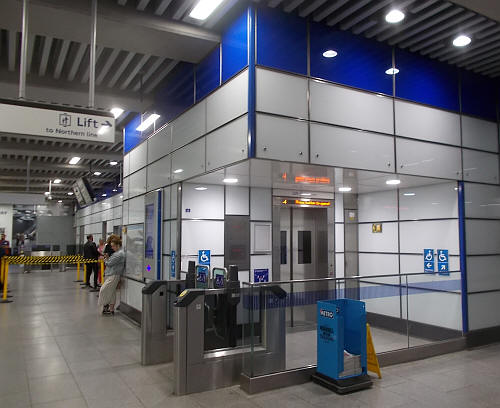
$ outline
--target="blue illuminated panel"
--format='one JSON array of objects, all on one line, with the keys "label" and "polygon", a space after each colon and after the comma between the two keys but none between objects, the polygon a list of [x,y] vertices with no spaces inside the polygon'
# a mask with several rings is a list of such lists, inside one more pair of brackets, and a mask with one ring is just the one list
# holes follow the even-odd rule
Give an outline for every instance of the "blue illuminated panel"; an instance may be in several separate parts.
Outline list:
[{"label": "blue illuminated panel", "polygon": [[307,75],[307,23],[305,19],[299,17],[284,13],[278,10],[264,8],[258,10],[257,19],[257,64],[282,70],[300,74]]},{"label": "blue illuminated panel", "polygon": [[248,9],[243,14],[233,22],[223,34],[222,37],[222,82],[225,82],[245,67],[247,66],[248,62]]},{"label": "blue illuminated panel", "polygon": [[[387,45],[360,37],[344,31],[334,30],[321,24],[311,23],[310,28],[310,52],[311,76],[366,90],[392,95],[392,76],[385,73],[386,70],[392,67],[392,49]],[[339,54],[333,58],[324,58],[323,53],[327,50],[334,50]]]},{"label": "blue illuminated panel", "polygon": [[455,67],[419,56],[396,48],[395,53],[395,66],[400,70],[396,77],[395,96],[408,100],[454,111],[459,111],[459,94],[458,73]]},{"label": "blue illuminated panel", "polygon": [[159,90],[155,96],[155,102],[154,109],[161,115],[159,119],[156,123],[156,129],[170,121],[194,104],[194,64],[184,62],[178,64],[174,71],[170,76],[168,83]]},{"label": "blue illuminated panel", "polygon": [[135,117],[125,126],[124,131],[124,152],[127,153],[144,140],[145,140],[146,136],[141,134],[141,132],[135,130],[141,123],[141,116],[140,114]]},{"label": "blue illuminated panel", "polygon": [[462,70],[461,72],[462,90],[462,112],[465,114],[475,115],[490,120],[496,121],[496,110],[498,83],[494,80],[468,71]]},{"label": "blue illuminated panel", "polygon": [[204,60],[200,62],[196,69],[196,101],[197,101],[203,98],[219,86],[220,78],[220,48],[219,46],[209,54]]}]

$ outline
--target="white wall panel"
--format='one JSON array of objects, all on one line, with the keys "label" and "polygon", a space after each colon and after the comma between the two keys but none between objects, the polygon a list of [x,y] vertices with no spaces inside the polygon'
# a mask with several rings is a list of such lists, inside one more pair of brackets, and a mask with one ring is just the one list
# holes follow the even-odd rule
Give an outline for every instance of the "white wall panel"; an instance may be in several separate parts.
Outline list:
[{"label": "white wall panel", "polygon": [[[363,276],[384,275],[398,274],[399,270],[398,254],[373,254],[359,253],[359,275]],[[388,283],[382,279],[377,278],[368,281],[373,283],[378,282]]]},{"label": "white wall panel", "polygon": [[129,205],[129,217],[128,224],[144,223],[145,217],[144,200],[144,196],[139,196],[128,201]]},{"label": "white wall panel", "polygon": [[124,299],[125,303],[130,306],[137,310],[142,311],[142,290],[145,285],[142,283],[133,280],[127,279],[122,279],[122,281],[126,281],[125,286],[126,295],[125,298],[121,297],[121,299]]},{"label": "white wall panel", "polygon": [[207,132],[212,130],[245,113],[248,111],[248,70],[246,70],[225,84],[213,93],[206,99],[207,107]]},{"label": "white wall panel", "polygon": [[132,150],[130,153],[130,174],[142,168],[147,165],[147,143],[143,142]]},{"label": "white wall panel", "polygon": [[361,194],[358,195],[358,216],[359,222],[367,222],[390,221],[397,220],[397,193],[394,189],[390,191],[386,191],[373,193]]},{"label": "white wall panel", "polygon": [[220,255],[224,254],[224,221],[187,220],[182,220],[182,242],[181,246],[182,250],[182,256],[191,255],[198,255],[198,250],[211,250],[211,255]]},{"label": "white wall panel", "polygon": [[358,230],[359,232],[359,252],[398,252],[397,223],[384,223],[382,233],[372,233],[372,224],[359,224]]},{"label": "white wall panel", "polygon": [[256,127],[257,131],[256,156],[260,158],[275,159],[285,161],[308,162],[308,129],[306,121],[302,121],[287,119],[260,114],[257,114],[257,123]]},{"label": "white wall panel", "polygon": [[479,256],[473,256],[467,257],[467,287],[469,292],[480,291],[495,290],[500,289],[500,255],[498,256],[487,256],[483,257]]},{"label": "white wall panel", "polygon": [[463,146],[473,148],[495,152],[498,152],[498,130],[497,123],[462,115],[462,140]]},{"label": "white wall panel", "polygon": [[250,220],[258,220],[262,221],[267,220],[272,220],[272,204],[271,189],[263,188],[250,188]]},{"label": "white wall panel", "polygon": [[242,160],[248,157],[248,116],[246,115],[220,128],[206,136],[206,167],[208,171]]},{"label": "white wall panel", "polygon": [[344,204],[343,206],[344,197],[343,193],[335,193],[335,203],[334,201],[335,209],[335,222],[344,222]]},{"label": "white wall panel", "polygon": [[456,145],[460,147],[460,115],[412,103],[395,100],[395,109],[396,134],[402,136],[418,139]]},{"label": "white wall panel", "polygon": [[170,125],[165,127],[160,131],[151,137],[147,140],[148,150],[148,164],[153,162],[157,160],[170,153],[172,148],[171,133],[172,128]]},{"label": "white wall panel", "polygon": [[229,186],[229,184],[226,188],[226,215],[249,215],[249,187]]},{"label": "white wall panel", "polygon": [[489,292],[491,293],[473,294],[468,295],[469,321],[469,330],[476,330],[491,327],[500,326],[500,313],[498,313],[498,306],[500,303],[500,292]]},{"label": "white wall panel", "polygon": [[463,149],[463,160],[464,180],[469,181],[492,183],[498,184],[499,176],[499,169],[498,154],[494,153],[486,153],[467,149]]},{"label": "white wall panel", "polygon": [[251,222],[250,225],[251,236],[250,239],[250,251],[252,254],[257,253],[271,253],[272,249],[272,224],[269,222]]},{"label": "white wall panel", "polygon": [[[462,330],[461,295],[457,294],[439,292],[437,293],[425,292],[421,294],[410,295],[408,301],[409,305],[408,316],[410,320],[447,328],[457,330]],[[406,317],[406,312],[404,316]]]},{"label": "white wall panel", "polygon": [[204,100],[189,109],[176,119],[172,124],[172,141],[173,149],[176,149],[189,143],[206,133],[206,102]]},{"label": "white wall panel", "polygon": [[500,218],[500,187],[471,183],[465,183],[465,213],[466,217],[477,218]]},{"label": "white wall panel", "polygon": [[123,179],[122,187],[123,187],[122,193],[123,197],[125,200],[129,198],[129,184],[130,176]]},{"label": "white wall panel", "polygon": [[393,122],[393,106],[392,99],[388,97],[383,97],[368,93],[349,89],[338,86],[310,80],[311,120],[380,132],[392,134],[394,129]]},{"label": "white wall panel", "polygon": [[455,182],[431,185],[415,188],[400,189],[399,203],[400,213],[400,219],[404,220],[415,219],[450,218],[458,218],[458,196]]},{"label": "white wall panel", "polygon": [[344,224],[337,223],[336,225],[335,223],[335,251],[338,252],[344,252]]},{"label": "white wall panel", "polygon": [[269,271],[269,281],[272,281],[272,255],[251,255],[250,259],[251,277],[251,282],[254,282],[254,270],[257,269],[268,269]]},{"label": "white wall panel", "polygon": [[467,255],[486,254],[496,254],[500,253],[500,221],[496,220],[466,220],[466,237]]},{"label": "white wall panel", "polygon": [[[171,254],[171,224],[176,221],[165,221],[163,224],[163,244],[162,248],[163,254]],[[169,267],[170,269],[170,264]]]},{"label": "white wall panel", "polygon": [[129,199],[134,197],[146,193],[146,184],[147,170],[148,169],[144,168],[130,175],[129,180]]},{"label": "white wall panel", "polygon": [[124,201],[122,205],[122,224],[124,225],[128,225],[129,223],[129,200],[125,201]]},{"label": "white wall panel", "polygon": [[459,253],[458,220],[434,220],[430,221],[408,221],[400,223],[400,247],[402,253],[423,253],[424,248],[444,249],[448,249],[450,255]]},{"label": "white wall panel", "polygon": [[460,177],[461,171],[461,149],[457,148],[422,142],[396,138],[397,158],[397,169],[400,173],[456,179]]},{"label": "white wall panel", "polygon": [[[205,170],[205,141],[203,138],[176,151],[172,155],[172,181],[174,182],[181,181],[187,178],[203,173]],[[182,172],[176,173],[174,172],[182,168]]]},{"label": "white wall panel", "polygon": [[130,153],[124,155],[123,164],[123,173],[124,177],[128,176],[130,173]]},{"label": "white wall panel", "polygon": [[113,208],[113,216],[112,214],[113,219],[120,219],[122,216],[122,205]]},{"label": "white wall panel", "polygon": [[178,202],[178,196],[180,193],[179,189],[180,185],[181,184],[175,184],[170,187],[171,201],[170,200],[171,206],[170,217],[173,218],[177,218]]},{"label": "white wall panel", "polygon": [[332,126],[316,124],[311,124],[311,163],[366,169],[384,171],[394,171],[394,145],[393,137],[349,129]]},{"label": "white wall panel", "polygon": [[152,164],[149,165],[147,169],[147,185],[148,183],[147,192],[164,186],[170,184],[171,180],[171,156],[166,156]]},{"label": "white wall panel", "polygon": [[336,253],[335,256],[335,277],[338,278],[343,278],[344,276],[344,254],[342,253]]},{"label": "white wall panel", "polygon": [[224,220],[224,186],[212,185],[208,185],[207,190],[199,191],[194,189],[199,185],[197,184],[185,183],[182,190],[182,218],[193,219],[191,218],[214,219]]},{"label": "white wall panel", "polygon": [[391,297],[387,297],[371,299],[367,299],[363,300],[366,305],[366,312],[370,313],[374,313],[383,315],[396,317],[400,318],[400,308],[401,308],[399,296],[393,296]]},{"label": "white wall panel", "polygon": [[268,112],[293,117],[308,119],[307,92],[308,85],[306,78],[294,76],[258,68],[256,74],[256,107],[257,111]]},{"label": "white wall panel", "polygon": [[163,188],[163,218],[166,219],[170,219],[171,217],[171,188],[170,186]]}]

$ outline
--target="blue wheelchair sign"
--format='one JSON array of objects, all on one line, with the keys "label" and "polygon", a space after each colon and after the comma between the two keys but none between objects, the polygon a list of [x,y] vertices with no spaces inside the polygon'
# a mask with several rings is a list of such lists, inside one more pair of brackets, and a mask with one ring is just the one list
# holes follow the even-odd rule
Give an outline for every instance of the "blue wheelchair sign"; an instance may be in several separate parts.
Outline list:
[{"label": "blue wheelchair sign", "polygon": [[448,250],[440,249],[437,250],[438,266],[438,273],[441,275],[449,275],[449,257]]},{"label": "blue wheelchair sign", "polygon": [[210,264],[211,259],[210,250],[199,250],[198,260],[198,264],[201,265],[205,265],[209,266]]},{"label": "blue wheelchair sign", "polygon": [[434,250],[432,249],[424,249],[424,272],[429,273],[434,273]]}]

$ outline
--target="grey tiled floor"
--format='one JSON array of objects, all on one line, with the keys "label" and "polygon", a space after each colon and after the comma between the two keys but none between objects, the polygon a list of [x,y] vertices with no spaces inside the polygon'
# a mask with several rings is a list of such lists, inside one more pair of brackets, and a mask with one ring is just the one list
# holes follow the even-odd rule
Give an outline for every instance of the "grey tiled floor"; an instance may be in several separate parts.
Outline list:
[{"label": "grey tiled floor", "polygon": [[139,329],[117,314],[113,317],[102,317],[97,314],[97,297],[73,283],[74,272],[36,272],[29,274],[11,274],[11,280],[15,303],[0,305],[0,408],[113,408],[163,407],[182,408],[213,408],[218,406],[240,408],[279,407],[410,407],[452,407],[457,408],[500,407],[500,344],[383,369],[383,380],[374,379],[374,388],[346,396],[340,396],[311,383],[256,395],[248,396],[237,387],[180,397],[172,395],[172,364],[149,367],[140,366]]}]

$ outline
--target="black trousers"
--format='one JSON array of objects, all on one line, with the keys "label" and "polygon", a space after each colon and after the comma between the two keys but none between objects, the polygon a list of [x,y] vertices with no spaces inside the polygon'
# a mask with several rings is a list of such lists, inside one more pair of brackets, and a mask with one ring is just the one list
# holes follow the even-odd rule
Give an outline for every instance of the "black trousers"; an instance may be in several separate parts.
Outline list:
[{"label": "black trousers", "polygon": [[95,263],[87,263],[86,266],[86,273],[85,282],[88,286],[90,283],[90,276],[93,271],[94,275],[94,288],[96,288],[98,279],[99,263],[97,262]]}]

